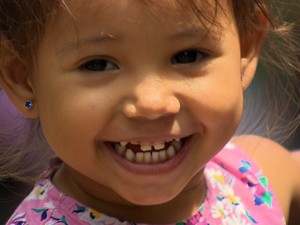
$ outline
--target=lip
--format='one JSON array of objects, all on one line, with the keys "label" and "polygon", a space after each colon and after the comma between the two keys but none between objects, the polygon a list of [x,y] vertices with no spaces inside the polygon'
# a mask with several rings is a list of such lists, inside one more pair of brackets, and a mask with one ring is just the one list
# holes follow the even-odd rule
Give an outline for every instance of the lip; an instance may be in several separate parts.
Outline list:
[{"label": "lip", "polygon": [[135,142],[140,143],[145,142],[149,143],[162,142],[166,142],[171,141],[175,139],[182,139],[187,138],[193,135],[191,134],[183,136],[178,135],[170,136],[163,136],[155,137],[135,138],[123,139],[115,142]]},{"label": "lip", "polygon": [[182,147],[174,157],[162,163],[154,164],[138,164],[130,162],[115,152],[115,150],[110,146],[112,145],[104,144],[104,145],[107,150],[107,151],[111,157],[122,169],[134,174],[141,175],[153,175],[164,174],[176,169],[176,168],[180,166],[189,151],[191,147],[191,140],[193,139],[194,135],[190,135],[188,136],[187,136],[184,144]]}]

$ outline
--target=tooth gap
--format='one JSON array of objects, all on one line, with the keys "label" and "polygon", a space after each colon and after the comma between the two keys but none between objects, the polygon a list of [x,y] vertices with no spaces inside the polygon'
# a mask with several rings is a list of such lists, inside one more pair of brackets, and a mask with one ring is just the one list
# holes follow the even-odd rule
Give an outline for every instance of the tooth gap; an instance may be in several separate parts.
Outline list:
[{"label": "tooth gap", "polygon": [[[177,139],[169,140],[164,142],[158,143],[148,143],[124,142],[112,142],[110,143],[117,153],[129,161],[139,164],[155,164],[164,162],[174,157],[176,154],[184,144],[186,138],[175,138]],[[168,150],[171,148],[173,150]],[[160,147],[165,146],[162,148]]]}]

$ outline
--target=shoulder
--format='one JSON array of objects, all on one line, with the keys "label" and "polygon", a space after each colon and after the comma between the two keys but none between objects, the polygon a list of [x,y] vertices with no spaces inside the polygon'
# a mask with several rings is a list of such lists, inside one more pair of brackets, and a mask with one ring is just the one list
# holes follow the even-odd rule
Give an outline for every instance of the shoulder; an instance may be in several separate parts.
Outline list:
[{"label": "shoulder", "polygon": [[289,177],[298,176],[297,172],[299,172],[298,169],[300,169],[300,165],[289,151],[279,144],[269,139],[256,136],[252,135],[247,135],[243,136],[234,137],[232,140],[233,143],[245,151],[265,172],[274,171],[278,172],[277,176],[280,175],[286,171],[289,171]]},{"label": "shoulder", "polygon": [[296,160],[296,156],[294,156],[282,146],[277,143],[265,138],[249,135],[234,137],[232,140],[233,143],[245,151],[255,162],[262,170],[268,178],[273,189],[280,203],[286,217],[287,219],[289,215],[290,206],[292,205],[296,206],[300,200],[300,178],[299,174],[300,170],[300,162]]},{"label": "shoulder", "polygon": [[43,224],[48,221],[48,215],[52,215],[53,204],[52,204],[48,194],[52,190],[50,183],[46,180],[39,180],[35,185],[32,191],[28,195],[20,204],[17,208],[14,213],[8,221],[7,224]]},{"label": "shoulder", "polygon": [[47,176],[50,172],[46,171],[36,183],[30,194],[22,201],[6,224],[7,225],[25,224],[28,225],[63,224],[80,224],[84,225],[91,224],[105,224],[112,223],[112,221],[118,221],[116,218],[111,218],[92,209],[82,203],[63,193],[58,190]]}]

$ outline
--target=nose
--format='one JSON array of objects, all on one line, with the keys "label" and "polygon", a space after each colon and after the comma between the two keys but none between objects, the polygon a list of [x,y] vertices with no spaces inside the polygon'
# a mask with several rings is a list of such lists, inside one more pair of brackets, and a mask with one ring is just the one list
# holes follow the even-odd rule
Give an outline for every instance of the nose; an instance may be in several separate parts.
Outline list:
[{"label": "nose", "polygon": [[139,82],[131,91],[131,96],[125,104],[123,110],[123,114],[128,118],[135,118],[151,120],[155,120],[160,118],[177,114],[180,110],[180,102],[175,93],[172,87],[176,87],[168,82],[163,82],[162,80],[155,78],[151,78],[149,79],[145,79]]}]

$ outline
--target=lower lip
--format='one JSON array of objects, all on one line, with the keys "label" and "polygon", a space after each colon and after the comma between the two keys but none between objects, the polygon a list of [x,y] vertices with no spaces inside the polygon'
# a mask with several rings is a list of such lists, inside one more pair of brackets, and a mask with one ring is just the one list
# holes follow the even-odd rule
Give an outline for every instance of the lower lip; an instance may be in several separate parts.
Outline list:
[{"label": "lower lip", "polygon": [[190,144],[193,136],[189,136],[186,140],[183,146],[182,147],[174,157],[162,163],[154,164],[141,164],[133,163],[127,160],[115,152],[115,151],[111,146],[105,145],[106,148],[108,148],[108,151],[111,156],[117,163],[119,165],[128,172],[140,175],[155,175],[167,173],[174,170],[181,165],[181,164],[189,151],[190,147],[191,144]]}]

